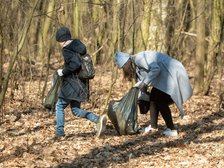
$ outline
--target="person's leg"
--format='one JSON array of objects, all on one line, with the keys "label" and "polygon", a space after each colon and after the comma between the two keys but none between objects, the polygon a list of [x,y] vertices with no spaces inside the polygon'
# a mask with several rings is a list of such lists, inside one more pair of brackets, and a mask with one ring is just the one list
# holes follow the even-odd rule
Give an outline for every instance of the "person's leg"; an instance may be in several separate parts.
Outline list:
[{"label": "person's leg", "polygon": [[91,112],[88,112],[82,109],[80,109],[80,102],[76,101],[72,100],[74,101],[71,101],[71,107],[72,113],[76,116],[81,118],[85,118],[95,123],[97,123],[99,118],[100,117],[95,114]]},{"label": "person's leg", "polygon": [[106,124],[107,120],[106,115],[98,116],[95,114],[91,112],[88,112],[84,110],[80,109],[80,102],[74,101],[72,101],[71,104],[71,108],[74,115],[81,118],[85,118],[97,124],[96,129],[97,127],[97,131],[96,136],[98,137],[102,136],[101,135],[104,131],[106,127]]},{"label": "person's leg", "polygon": [[158,94],[157,95],[158,90],[156,88],[152,88],[150,98],[150,119],[151,127],[157,129],[158,127],[158,119],[159,111],[156,104],[157,104]]},{"label": "person's leg", "polygon": [[156,90],[155,93],[156,94],[155,99],[156,107],[157,109],[161,114],[166,124],[167,128],[170,128],[171,130],[175,129],[174,126],[172,118],[171,111],[169,107],[169,104],[173,102],[170,96],[167,94],[157,89],[154,90]]},{"label": "person's leg", "polygon": [[158,116],[159,112],[156,105],[156,89],[154,88],[152,88],[150,96],[150,103],[149,101],[150,105],[149,109],[150,111],[150,125],[146,127],[142,130],[139,131],[143,133],[153,132],[158,130]]},{"label": "person's leg", "polygon": [[178,133],[174,125],[172,118],[171,111],[169,107],[168,103],[160,103],[159,105],[160,109],[159,107],[162,116],[165,122],[167,127],[163,132],[163,134],[167,135],[168,136],[177,136],[178,134]]},{"label": "person's leg", "polygon": [[163,132],[163,134],[167,135],[168,136],[177,136],[178,134],[176,129],[175,128],[172,118],[171,111],[169,107],[170,104],[173,103],[173,102],[170,96],[167,94],[163,92],[158,90],[157,92],[156,101],[156,106],[157,108],[160,112],[165,122],[167,127]]},{"label": "person's leg", "polygon": [[156,106],[156,103],[153,101],[151,101],[150,104],[150,118],[151,128],[157,129],[158,127],[158,118],[159,112]]},{"label": "person's leg", "polygon": [[157,106],[158,104],[158,108],[166,124],[167,128],[171,128],[169,129],[173,130],[175,129],[172,118],[171,111],[168,104],[166,103],[158,103]]},{"label": "person's leg", "polygon": [[67,106],[70,103],[65,100],[61,98],[58,98],[56,105],[56,136],[64,136],[64,110]]}]

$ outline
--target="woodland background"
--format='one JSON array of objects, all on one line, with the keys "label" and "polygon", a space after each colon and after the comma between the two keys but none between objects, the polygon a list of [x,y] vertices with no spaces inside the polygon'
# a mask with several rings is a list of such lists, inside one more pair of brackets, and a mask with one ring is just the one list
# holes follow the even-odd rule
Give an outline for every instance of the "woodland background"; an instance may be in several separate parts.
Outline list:
[{"label": "woodland background", "polygon": [[[224,49],[224,0],[218,0],[81,0],[0,0],[0,111],[0,167],[196,167],[223,167],[224,135],[223,114],[224,85],[223,77]],[[57,28],[62,25],[69,27],[74,38],[79,38],[87,47],[88,51],[93,58],[96,69],[96,76],[91,82],[91,89],[90,101],[83,104],[83,108],[99,114],[106,112],[108,102],[112,99],[120,99],[132,84],[122,80],[122,73],[114,65],[113,58],[115,51],[123,51],[132,54],[145,50],[154,50],[166,53],[182,62],[186,68],[195,94],[184,107],[187,115],[184,121],[179,121],[177,109],[172,106],[175,123],[179,126],[180,136],[176,139],[164,137],[159,134],[124,136],[118,136],[109,121],[106,134],[102,139],[94,139],[95,126],[87,121],[78,119],[71,115],[68,108],[66,130],[69,134],[64,141],[59,142],[53,140],[55,121],[55,115],[46,111],[41,104],[51,84],[52,75],[63,63],[59,45],[55,42],[55,33]],[[139,115],[139,123],[144,126],[149,120],[149,115]],[[159,120],[163,126],[163,120]]]}]

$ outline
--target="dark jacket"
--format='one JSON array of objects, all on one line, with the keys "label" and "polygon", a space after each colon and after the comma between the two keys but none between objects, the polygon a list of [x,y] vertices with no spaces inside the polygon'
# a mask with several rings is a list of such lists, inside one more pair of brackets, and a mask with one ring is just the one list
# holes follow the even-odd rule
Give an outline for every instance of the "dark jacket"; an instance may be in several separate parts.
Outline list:
[{"label": "dark jacket", "polygon": [[62,78],[63,80],[60,92],[59,93],[59,97],[62,98],[71,100],[75,100],[80,102],[88,100],[89,90],[89,81],[87,80],[80,80],[76,75],[79,71],[81,67],[81,61],[79,55],[83,55],[86,54],[86,47],[80,40],[76,39],[74,39],[71,43],[66,46],[62,48],[62,52],[64,59],[63,76]]}]

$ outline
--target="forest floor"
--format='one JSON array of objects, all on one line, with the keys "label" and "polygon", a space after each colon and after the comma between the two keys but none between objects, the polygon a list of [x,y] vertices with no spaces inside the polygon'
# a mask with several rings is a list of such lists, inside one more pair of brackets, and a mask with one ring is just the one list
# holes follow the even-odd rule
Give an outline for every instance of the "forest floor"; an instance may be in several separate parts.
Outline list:
[{"label": "forest floor", "polygon": [[[41,104],[38,80],[26,83],[13,92],[14,96],[14,100],[6,100],[2,116],[0,122],[0,167],[4,168],[25,167],[30,168],[67,167],[106,168],[145,168],[154,167],[158,168],[165,167],[177,168],[181,167],[200,168],[208,168],[212,167],[219,168],[224,168],[224,111],[219,111],[218,102],[218,97],[214,95],[206,96],[193,96],[189,101],[184,104],[184,109],[187,116],[183,119],[179,119],[179,114],[175,106],[171,106],[173,118],[180,134],[176,137],[167,137],[160,133],[165,127],[164,122],[160,115],[159,122],[159,131],[154,133],[119,136],[108,119],[106,131],[100,139],[95,137],[96,130],[94,124],[87,120],[74,117],[68,107],[65,112],[65,130],[66,136],[59,140],[54,138],[55,126],[55,113],[50,113],[45,110]],[[91,82],[91,93],[90,102],[83,103],[82,107],[97,114],[101,114],[104,108],[104,103],[107,98],[111,83],[111,72],[105,71],[98,66],[96,76]],[[131,86],[123,81],[121,73],[119,73],[117,81],[112,92],[111,99],[120,99],[127,91]],[[143,126],[149,124],[149,113],[145,115],[138,114],[139,126]]]}]

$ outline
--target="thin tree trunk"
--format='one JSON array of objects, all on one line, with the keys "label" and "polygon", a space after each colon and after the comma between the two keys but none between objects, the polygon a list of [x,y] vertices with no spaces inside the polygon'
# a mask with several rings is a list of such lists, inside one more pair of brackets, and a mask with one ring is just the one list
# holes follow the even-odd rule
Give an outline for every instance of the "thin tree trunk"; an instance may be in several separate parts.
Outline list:
[{"label": "thin tree trunk", "polygon": [[[113,5],[113,14],[114,12],[113,21],[113,34],[111,38],[114,40],[112,40],[114,48],[114,52],[121,49],[120,47],[121,33],[121,20],[118,21],[120,22],[117,22],[117,16],[119,20],[120,19],[122,15],[117,12],[117,8],[119,12],[122,8],[124,4],[122,2],[121,5],[116,8],[115,4],[118,2],[114,2]],[[111,61],[111,69],[112,73],[111,78],[111,82],[108,94],[103,106],[103,113],[106,113],[107,108],[110,100],[114,85],[115,85],[118,75],[118,70],[115,66],[113,61]],[[122,47],[123,49],[123,44]]]},{"label": "thin tree trunk", "polygon": [[149,32],[150,28],[151,20],[151,16],[153,1],[149,0],[145,0],[144,3],[145,5],[143,6],[144,10],[143,16],[141,24],[141,29],[140,27],[142,41],[144,48],[144,50],[148,50],[149,48],[149,44],[150,30]]},{"label": "thin tree trunk", "polygon": [[[2,85],[3,75],[2,77],[3,73],[3,41],[4,43],[3,39],[2,32],[0,32],[0,94],[2,90]],[[0,30],[3,30],[1,28],[0,26]]]},{"label": "thin tree trunk", "polygon": [[204,74],[205,56],[205,0],[198,0],[197,3],[197,13],[198,17],[197,26],[197,41],[196,58],[195,75],[194,90],[195,94],[198,94],[203,92],[204,84]]},{"label": "thin tree trunk", "polygon": [[135,0],[132,0],[132,20],[134,24],[133,23],[132,32],[132,54],[136,53],[135,52],[135,44],[136,38],[135,40],[136,28],[136,24],[134,23],[135,21],[136,14],[135,16],[136,12],[135,11],[135,7],[136,5]]},{"label": "thin tree trunk", "polygon": [[121,52],[125,47],[125,39],[126,31],[125,33],[126,28],[126,24],[127,8],[127,4],[123,2],[120,7],[120,17],[119,15],[120,21],[120,30],[121,28],[120,37],[120,45],[119,45]]},{"label": "thin tree trunk", "polygon": [[55,0],[50,0],[52,1],[49,1],[47,12],[47,16],[45,18],[43,28],[43,38],[44,48],[47,44],[48,38],[47,38],[49,31],[49,30],[51,23],[51,18],[52,18],[55,5]]},{"label": "thin tree trunk", "polygon": [[[52,41],[52,39],[49,39],[49,30],[51,23],[51,19],[49,18],[52,18],[54,9],[55,7],[55,0],[51,0],[48,5],[47,11],[47,15],[42,23],[43,24],[43,28],[42,31],[40,35],[42,38],[39,43],[42,48],[40,48],[41,54],[40,52],[41,56],[42,66],[40,74],[39,87],[39,91],[43,93],[44,93],[45,89],[44,91],[41,87],[41,82],[45,72],[44,73],[44,68],[47,61],[47,56],[45,55],[49,55],[51,52],[51,47],[49,47]],[[47,80],[46,77],[45,80]],[[49,66],[48,64],[47,66]],[[48,75],[48,72],[47,73]]]},{"label": "thin tree trunk", "polygon": [[169,55],[173,55],[172,52],[172,44],[173,46],[172,42],[173,40],[171,39],[175,36],[173,36],[174,32],[175,28],[174,30],[175,24],[175,17],[174,17],[176,13],[175,11],[175,7],[174,3],[175,4],[173,0],[169,0],[168,3],[167,8],[166,6],[166,11],[167,11],[165,23],[166,27],[165,40],[165,49],[167,54]]},{"label": "thin tree trunk", "polygon": [[223,78],[224,70],[223,72],[224,57],[223,59],[224,53],[224,15],[224,1],[215,0],[214,3],[214,15],[216,23],[217,24],[211,25],[215,26],[214,31],[214,33],[217,37],[216,45],[215,49],[215,53],[217,57],[218,73],[218,93],[220,98],[219,105],[221,106],[219,106],[223,111],[224,107],[224,85]]},{"label": "thin tree trunk", "polygon": [[13,53],[9,66],[7,70],[7,72],[2,84],[2,91],[0,93],[0,108],[1,110],[4,100],[6,91],[7,91],[9,81],[10,77],[15,61],[17,57],[17,56],[21,50],[25,41],[28,31],[30,27],[34,12],[37,5],[39,1],[40,0],[36,0],[33,5],[33,7],[28,15],[19,37],[18,39],[18,43],[15,47],[13,51]]},{"label": "thin tree trunk", "polygon": [[212,28],[211,35],[210,33],[210,38],[208,50],[208,54],[206,72],[206,80],[204,90],[204,94],[208,94],[208,93],[210,89],[210,85],[213,78],[218,69],[217,64],[217,58],[220,48],[220,44],[221,38],[220,40],[222,28],[221,25],[223,23],[220,23],[220,13],[221,15],[219,0],[214,0],[213,10],[212,25],[211,23]]},{"label": "thin tree trunk", "polygon": [[74,34],[73,32],[74,36],[74,37],[78,38],[79,36],[79,12],[78,8],[79,8],[78,4],[78,0],[74,0]]}]

